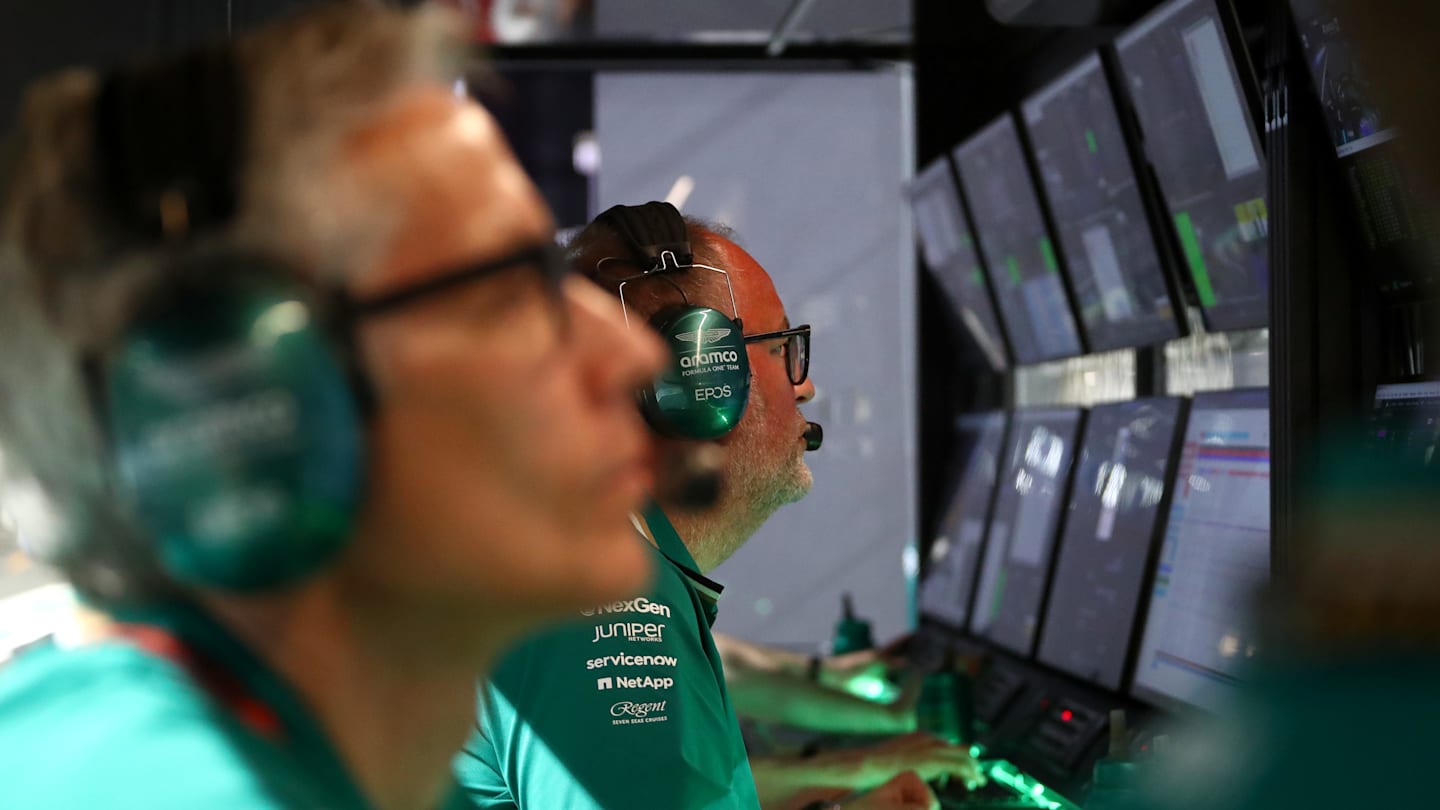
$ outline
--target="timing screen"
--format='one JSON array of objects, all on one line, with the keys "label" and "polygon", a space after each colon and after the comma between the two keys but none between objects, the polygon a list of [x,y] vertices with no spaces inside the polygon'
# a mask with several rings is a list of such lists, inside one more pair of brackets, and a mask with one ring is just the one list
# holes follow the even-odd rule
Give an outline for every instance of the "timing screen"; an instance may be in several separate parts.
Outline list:
[{"label": "timing screen", "polygon": [[1091,351],[1101,351],[1156,343],[1179,336],[1177,317],[1114,102],[1098,55],[1091,56],[1021,105],[1043,186],[1052,212]]},{"label": "timing screen", "polygon": [[962,185],[971,207],[980,247],[1017,363],[1026,364],[1079,354],[1081,347],[1075,322],[1067,300],[1056,254],[1046,228],[1013,120],[1006,114],[955,149]]},{"label": "timing screen", "polygon": [[1165,5],[1122,35],[1116,42],[1119,61],[1144,137],[1145,150],[1157,176],[1194,287],[1211,330],[1254,328],[1268,323],[1268,215],[1263,154],[1245,101],[1239,74],[1213,0],[1182,0]]}]

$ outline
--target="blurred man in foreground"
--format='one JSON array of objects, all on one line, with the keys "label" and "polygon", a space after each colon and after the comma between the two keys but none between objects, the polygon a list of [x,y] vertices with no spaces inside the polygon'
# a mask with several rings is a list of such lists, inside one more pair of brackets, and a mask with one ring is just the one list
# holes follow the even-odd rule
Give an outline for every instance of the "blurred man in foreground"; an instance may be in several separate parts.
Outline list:
[{"label": "blurred man in foreground", "polygon": [[486,112],[449,91],[463,57],[451,18],[441,13],[337,4],[211,48],[101,76],[76,70],[34,86],[5,156],[0,228],[0,440],[13,478],[0,484],[30,549],[63,569],[84,598],[114,620],[102,639],[78,649],[31,651],[0,674],[0,749],[7,807],[427,809],[451,799],[449,763],[469,727],[475,677],[503,644],[547,619],[641,590],[651,570],[628,519],[650,488],[651,443],[633,406],[632,390],[660,367],[654,338],[626,329],[614,304],[551,257],[552,221]]}]

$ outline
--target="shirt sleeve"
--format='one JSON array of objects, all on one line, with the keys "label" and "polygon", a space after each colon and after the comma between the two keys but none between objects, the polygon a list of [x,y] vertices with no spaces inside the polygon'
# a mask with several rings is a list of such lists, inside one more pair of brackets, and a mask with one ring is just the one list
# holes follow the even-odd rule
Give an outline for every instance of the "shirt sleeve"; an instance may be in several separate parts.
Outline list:
[{"label": "shirt sleeve", "polygon": [[461,791],[473,807],[485,810],[518,810],[500,764],[497,750],[486,730],[490,717],[486,707],[493,702],[484,699],[486,688],[482,686],[475,727],[465,745],[454,761],[455,776]]}]

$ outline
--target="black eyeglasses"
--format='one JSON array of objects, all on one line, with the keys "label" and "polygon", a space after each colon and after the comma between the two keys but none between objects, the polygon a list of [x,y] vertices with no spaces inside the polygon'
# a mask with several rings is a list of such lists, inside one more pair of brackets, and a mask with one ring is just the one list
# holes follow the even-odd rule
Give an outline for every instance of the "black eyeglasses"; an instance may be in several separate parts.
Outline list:
[{"label": "black eyeglasses", "polygon": [[563,320],[565,311],[561,294],[561,282],[572,271],[562,250],[549,241],[528,246],[499,259],[453,269],[438,276],[375,298],[351,301],[353,313],[362,317],[382,314],[456,287],[475,282],[511,269],[528,266],[537,272],[549,291]]},{"label": "black eyeglasses", "polygon": [[797,386],[803,384],[808,377],[810,357],[810,347],[811,327],[809,323],[783,330],[743,336],[746,344],[775,339],[786,339],[783,350],[785,358],[788,377],[792,385]]}]

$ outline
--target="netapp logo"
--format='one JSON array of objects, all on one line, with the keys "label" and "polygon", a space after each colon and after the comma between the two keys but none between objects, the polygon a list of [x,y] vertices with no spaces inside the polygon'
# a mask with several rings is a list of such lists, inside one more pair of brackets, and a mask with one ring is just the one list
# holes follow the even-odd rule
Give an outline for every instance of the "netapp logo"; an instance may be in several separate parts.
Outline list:
[{"label": "netapp logo", "polygon": [[685,369],[695,368],[700,366],[724,363],[738,363],[738,353],[732,350],[723,350],[701,353],[694,356],[686,355],[681,355],[681,367]]},{"label": "netapp logo", "polygon": [[582,616],[591,616],[602,614],[639,613],[657,615],[667,618],[671,618],[671,610],[669,606],[652,601],[644,597],[627,601],[618,601],[592,609],[581,610]]},{"label": "netapp logo", "polygon": [[596,626],[592,643],[596,643],[602,639],[615,638],[622,638],[634,642],[662,642],[665,625],[656,623],[628,622],[618,622],[609,624]]},{"label": "netapp logo", "polygon": [[624,717],[645,718],[654,713],[663,712],[668,701],[663,701],[644,703],[640,703],[629,701],[623,701],[612,705],[610,712],[612,717]]},{"label": "netapp logo", "polygon": [[715,343],[731,334],[732,330],[721,328],[681,333],[675,336],[677,340],[699,344],[710,345]]},{"label": "netapp logo", "polygon": [[678,658],[672,656],[654,655],[636,655],[619,654],[600,657],[588,660],[586,666],[587,670],[601,669],[611,666],[662,666],[675,667],[678,663]]},{"label": "netapp logo", "polygon": [[667,677],[654,677],[650,676],[634,677],[617,676],[613,678],[608,676],[596,679],[597,692],[617,688],[667,690],[674,686],[675,679]]}]

